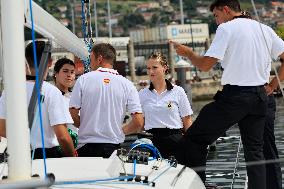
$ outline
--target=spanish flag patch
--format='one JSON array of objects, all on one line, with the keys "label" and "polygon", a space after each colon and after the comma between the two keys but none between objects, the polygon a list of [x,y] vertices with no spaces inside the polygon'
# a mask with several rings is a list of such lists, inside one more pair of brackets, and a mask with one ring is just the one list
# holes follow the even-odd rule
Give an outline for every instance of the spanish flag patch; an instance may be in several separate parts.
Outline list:
[{"label": "spanish flag patch", "polygon": [[109,84],[110,83],[110,79],[106,78],[104,80],[103,78],[103,82],[106,84]]}]

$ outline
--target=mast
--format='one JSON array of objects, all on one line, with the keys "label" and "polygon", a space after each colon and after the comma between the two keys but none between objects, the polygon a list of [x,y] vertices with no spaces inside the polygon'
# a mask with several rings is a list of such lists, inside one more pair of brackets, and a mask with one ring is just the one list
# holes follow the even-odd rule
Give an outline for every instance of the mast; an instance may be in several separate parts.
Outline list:
[{"label": "mast", "polygon": [[180,5],[180,13],[181,19],[180,17],[181,21],[182,26],[184,23],[184,19],[183,6],[183,0],[181,0],[179,1]]},{"label": "mast", "polygon": [[[1,19],[1,10],[0,13],[0,94],[1,94],[3,90],[4,78],[3,74],[4,70],[3,68],[4,66],[3,59],[3,55],[2,40],[2,34]],[[0,4],[0,10],[1,8],[1,2]]]},{"label": "mast", "polygon": [[4,84],[6,96],[6,135],[8,139],[8,149],[9,173],[8,175],[10,180],[27,180],[31,178],[31,166],[30,143],[30,138],[28,126],[27,103],[25,72],[25,61],[24,26],[24,1],[20,0],[5,0],[1,2],[1,17],[3,44],[3,52],[4,72],[5,82]]}]

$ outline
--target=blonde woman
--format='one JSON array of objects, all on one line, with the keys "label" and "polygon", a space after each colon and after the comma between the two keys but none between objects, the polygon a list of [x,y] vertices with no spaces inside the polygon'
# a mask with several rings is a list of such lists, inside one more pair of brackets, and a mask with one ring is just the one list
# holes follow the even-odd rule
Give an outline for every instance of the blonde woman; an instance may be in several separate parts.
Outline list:
[{"label": "blonde woman", "polygon": [[147,71],[150,81],[150,86],[139,91],[139,94],[143,112],[145,117],[145,124],[144,126],[145,130],[153,134],[153,143],[159,150],[163,158],[167,158],[170,156],[177,156],[178,143],[182,138],[182,130],[185,131],[191,126],[192,121],[191,116],[193,113],[192,109],[184,89],[176,85],[171,84],[165,77],[168,71],[168,64],[166,58],[159,52],[154,52],[149,57],[146,63],[147,65]]}]

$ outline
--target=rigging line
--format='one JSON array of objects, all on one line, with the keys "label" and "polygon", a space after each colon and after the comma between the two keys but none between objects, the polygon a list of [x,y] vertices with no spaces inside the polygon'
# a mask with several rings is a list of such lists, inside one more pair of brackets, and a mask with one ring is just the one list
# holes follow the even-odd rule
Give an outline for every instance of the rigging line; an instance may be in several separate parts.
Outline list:
[{"label": "rigging line", "polygon": [[88,6],[88,13],[89,25],[89,29],[88,33],[90,33],[89,39],[90,37],[89,41],[90,45],[92,42],[92,38],[93,36],[92,31],[91,16],[91,4],[89,1]]},{"label": "rigging line", "polygon": [[86,40],[88,43],[89,41],[88,28],[89,28],[88,21],[87,10],[88,12],[87,5],[89,3],[85,2],[84,8],[84,12],[85,24]]},{"label": "rigging line", "polygon": [[119,189],[120,189],[120,187],[108,186],[106,185],[113,185],[113,184],[117,185],[121,184],[128,185],[140,185],[147,186],[150,184],[146,183],[135,182],[119,181],[104,181],[106,182],[91,183],[85,184],[87,185],[86,187],[80,186],[67,186],[69,185],[63,186],[59,186],[63,188],[81,189],[90,188],[90,186],[99,186],[104,188]]},{"label": "rigging line", "polygon": [[[85,45],[87,46],[89,54],[91,52],[92,46],[90,39],[89,41],[89,34],[88,30],[89,30],[87,14],[87,6],[85,6],[87,3],[90,4],[89,1],[90,0],[81,0],[81,9],[82,25],[82,29]],[[83,60],[84,68],[85,71],[84,72],[86,73],[90,71],[90,66],[89,68],[90,62],[90,57],[89,57],[85,60]],[[86,39],[87,37],[88,39]]]},{"label": "rigging line", "polygon": [[82,8],[81,12],[82,18],[82,28],[84,35],[84,41],[88,48],[89,53],[90,52],[92,47],[92,36],[91,19],[90,4],[89,0],[83,0],[81,1],[82,5],[81,4]]},{"label": "rigging line", "polygon": [[241,137],[239,137],[239,141],[237,153],[235,164],[234,169],[232,180],[231,187],[231,189],[233,189],[234,184],[235,182],[235,178],[237,170],[239,163],[239,156],[242,142]]},{"label": "rigging line", "polygon": [[35,33],[34,24],[33,13],[32,4],[32,0],[28,1],[31,3],[29,4],[30,10],[31,22],[32,28],[32,38],[33,48],[34,60],[34,64],[36,75],[36,82],[37,96],[39,112],[40,122],[41,139],[42,145],[43,158],[44,168],[44,173],[45,177],[47,177],[47,173],[46,158],[45,148],[44,141],[44,135],[42,117],[42,112],[40,100],[40,94],[39,77],[39,72],[37,64],[36,43],[35,45]]},{"label": "rigging line", "polygon": [[133,176],[136,177],[136,159],[134,159],[133,168]]},{"label": "rigging line", "polygon": [[[262,34],[263,38],[264,38],[267,50],[270,56],[271,60],[275,62],[275,60],[272,56],[271,52],[269,50],[268,44],[264,34],[263,29],[261,23],[261,21],[257,12],[256,7],[254,1],[255,0],[251,0],[251,1],[255,15],[260,27]],[[273,67],[275,74],[276,77],[278,82],[279,86],[283,99],[284,99],[284,93],[283,89],[278,73],[275,65],[271,63],[272,68]]]},{"label": "rigging line", "polygon": [[82,23],[82,27],[84,40],[85,44],[86,42],[86,38],[85,23],[85,15],[84,11],[85,13],[84,8],[85,4],[84,6],[84,0],[81,0],[82,5],[81,10]]},{"label": "rigging line", "polygon": [[55,182],[55,185],[66,185],[81,184],[88,184],[100,182],[110,181],[119,180],[125,180],[132,179],[135,177],[133,176],[124,176],[122,177],[116,177],[112,178],[100,179],[88,180],[72,181],[63,181]]}]

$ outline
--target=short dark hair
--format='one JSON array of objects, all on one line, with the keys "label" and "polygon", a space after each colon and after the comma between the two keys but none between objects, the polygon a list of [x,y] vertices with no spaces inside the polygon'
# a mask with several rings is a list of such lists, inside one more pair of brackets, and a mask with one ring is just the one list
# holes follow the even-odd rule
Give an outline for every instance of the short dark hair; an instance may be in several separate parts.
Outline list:
[{"label": "short dark hair", "polygon": [[108,43],[101,43],[94,45],[92,49],[92,51],[93,53],[96,58],[100,55],[105,59],[111,61],[112,65],[116,60],[116,51],[114,47]]},{"label": "short dark hair", "polygon": [[[25,49],[25,56],[29,66],[33,68],[34,68],[34,57],[33,44],[32,42],[28,44]],[[39,66],[40,62],[45,46],[45,42],[43,41],[35,41],[36,49],[37,62],[37,66]],[[49,56],[50,58],[50,54],[49,52]]]},{"label": "short dark hair", "polygon": [[241,9],[240,4],[238,0],[215,0],[210,6],[210,11],[213,12],[214,8],[217,8],[227,6],[234,11],[239,12],[241,12]]},{"label": "short dark hair", "polygon": [[71,60],[67,58],[62,58],[58,60],[57,60],[54,66],[54,74],[59,72],[62,67],[66,64],[67,64],[71,65],[75,67],[75,63]]}]

